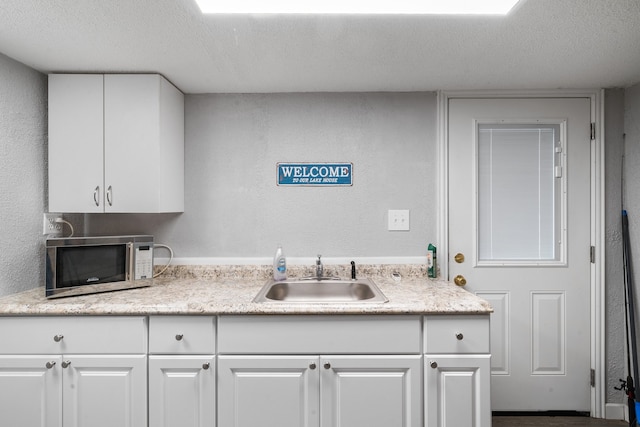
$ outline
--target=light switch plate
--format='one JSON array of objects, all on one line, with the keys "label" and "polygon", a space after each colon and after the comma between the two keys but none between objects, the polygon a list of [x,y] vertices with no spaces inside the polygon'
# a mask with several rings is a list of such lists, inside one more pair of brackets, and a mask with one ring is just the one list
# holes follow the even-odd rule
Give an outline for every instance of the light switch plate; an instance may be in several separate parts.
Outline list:
[{"label": "light switch plate", "polygon": [[388,231],[410,231],[409,210],[388,210]]}]

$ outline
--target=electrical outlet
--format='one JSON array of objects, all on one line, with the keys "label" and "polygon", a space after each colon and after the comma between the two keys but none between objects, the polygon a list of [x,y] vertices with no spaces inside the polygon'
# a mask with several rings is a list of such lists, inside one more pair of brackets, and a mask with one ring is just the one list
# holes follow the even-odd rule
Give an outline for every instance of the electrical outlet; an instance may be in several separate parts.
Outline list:
[{"label": "electrical outlet", "polygon": [[409,231],[410,227],[409,220],[409,210],[388,210],[388,231]]},{"label": "electrical outlet", "polygon": [[50,237],[62,237],[63,225],[62,223],[57,223],[55,219],[62,218],[61,214],[51,213],[44,213],[43,218],[43,235],[47,235]]}]

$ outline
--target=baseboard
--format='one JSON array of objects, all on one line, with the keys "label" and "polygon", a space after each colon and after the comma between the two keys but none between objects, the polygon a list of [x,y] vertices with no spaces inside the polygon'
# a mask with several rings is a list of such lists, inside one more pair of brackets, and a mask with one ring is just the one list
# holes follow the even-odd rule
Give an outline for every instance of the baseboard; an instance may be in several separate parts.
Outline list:
[{"label": "baseboard", "polygon": [[626,404],[616,403],[607,403],[605,406],[605,419],[614,420],[623,420],[628,422],[629,419],[628,414],[628,407]]}]

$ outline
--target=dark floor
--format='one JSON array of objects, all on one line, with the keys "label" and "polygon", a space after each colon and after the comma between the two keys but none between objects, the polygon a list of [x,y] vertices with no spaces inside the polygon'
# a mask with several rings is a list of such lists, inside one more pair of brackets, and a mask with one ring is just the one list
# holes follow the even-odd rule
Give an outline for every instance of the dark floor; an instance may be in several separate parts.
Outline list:
[{"label": "dark floor", "polygon": [[586,417],[566,416],[493,416],[493,427],[527,427],[531,426],[564,427],[580,426],[589,427],[621,427],[628,426],[629,422],[611,420],[595,419]]}]

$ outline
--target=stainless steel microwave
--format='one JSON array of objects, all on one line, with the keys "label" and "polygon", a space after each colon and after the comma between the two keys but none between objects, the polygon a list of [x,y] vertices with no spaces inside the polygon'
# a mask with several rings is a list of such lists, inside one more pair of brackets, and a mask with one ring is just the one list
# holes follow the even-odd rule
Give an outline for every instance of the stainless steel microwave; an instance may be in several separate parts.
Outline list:
[{"label": "stainless steel microwave", "polygon": [[145,235],[51,238],[46,240],[46,251],[45,294],[47,298],[53,298],[79,295],[148,286],[152,283],[153,269],[153,236]]}]

